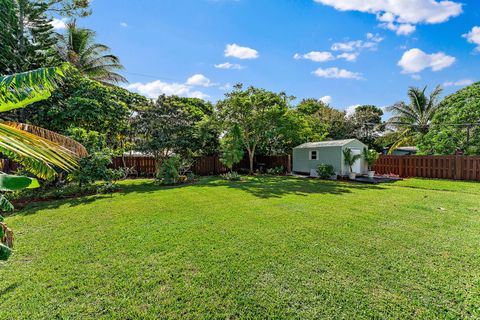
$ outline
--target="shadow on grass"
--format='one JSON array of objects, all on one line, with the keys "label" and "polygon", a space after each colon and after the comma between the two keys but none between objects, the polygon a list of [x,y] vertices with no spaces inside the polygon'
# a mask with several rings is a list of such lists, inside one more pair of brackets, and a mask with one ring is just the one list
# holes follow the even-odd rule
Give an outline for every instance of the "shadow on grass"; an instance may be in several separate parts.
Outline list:
[{"label": "shadow on grass", "polygon": [[74,198],[54,200],[46,202],[35,202],[28,205],[21,211],[14,213],[17,215],[26,215],[35,214],[37,211],[45,209],[54,209],[64,206],[74,207],[74,206],[90,204],[100,199],[105,199],[133,194],[141,194],[146,195],[173,189],[190,188],[210,188],[225,187],[240,190],[262,199],[277,198],[287,195],[307,196],[309,194],[333,194],[338,195],[348,193],[357,190],[380,190],[385,189],[378,185],[374,185],[348,182],[332,181],[324,181],[316,179],[311,179],[295,177],[277,176],[257,176],[253,177],[244,177],[242,181],[231,182],[223,180],[219,177],[206,177],[202,178],[196,183],[185,184],[176,186],[161,186],[154,183],[153,180],[133,180],[120,182],[120,191],[112,194],[94,195]]},{"label": "shadow on grass", "polygon": [[265,199],[272,198],[279,198],[286,195],[291,195],[306,196],[309,194],[334,194],[338,195],[346,193],[350,193],[354,190],[361,190],[365,189],[374,190],[382,190],[383,188],[377,185],[373,185],[338,181],[327,181],[316,179],[301,178],[297,177],[273,176],[258,176],[254,177],[246,177],[243,181],[231,182],[218,179],[212,179],[202,184],[194,185],[200,187],[212,187],[225,186],[229,188],[241,190],[250,194],[256,197]]}]

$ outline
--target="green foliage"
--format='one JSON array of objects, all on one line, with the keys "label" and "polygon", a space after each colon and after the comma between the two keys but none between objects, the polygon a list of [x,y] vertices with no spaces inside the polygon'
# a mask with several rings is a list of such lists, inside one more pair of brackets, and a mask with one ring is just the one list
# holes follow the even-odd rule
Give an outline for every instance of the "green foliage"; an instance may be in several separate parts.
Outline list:
[{"label": "green foliage", "polygon": [[363,157],[367,163],[368,165],[369,171],[371,171],[373,167],[379,156],[379,155],[375,150],[364,148],[363,151]]},{"label": "green foliage", "polygon": [[356,108],[354,114],[350,116],[348,120],[351,124],[352,128],[352,137],[356,138],[369,146],[369,148],[374,148],[380,151],[382,148],[376,144],[376,139],[380,137],[385,128],[382,119],[383,113],[382,109],[372,105],[364,105]]},{"label": "green foliage", "polygon": [[241,176],[236,172],[232,171],[221,175],[222,179],[229,181],[241,181]]},{"label": "green foliage", "polygon": [[38,103],[27,109],[27,116],[31,123],[62,134],[71,135],[72,128],[81,128],[88,132],[96,132],[100,135],[104,135],[109,148],[120,151],[126,148],[130,139],[130,117],[133,111],[149,103],[147,99],[119,87],[105,86],[98,82],[83,78],[76,73],[68,75],[61,87],[53,92],[51,97],[45,101]]},{"label": "green foliage", "polygon": [[413,141],[416,145],[429,131],[431,122],[439,108],[438,100],[442,92],[442,88],[438,86],[427,96],[426,92],[427,86],[422,89],[413,87],[409,88],[408,95],[410,101],[407,105],[405,102],[400,102],[388,108],[388,111],[393,113],[393,116],[388,120],[388,124],[399,132],[399,139],[390,149],[391,153],[399,146],[410,144]]},{"label": "green foliage", "polygon": [[244,150],[243,139],[241,130],[239,126],[235,124],[231,130],[227,132],[221,143],[221,156],[220,161],[231,171],[234,165],[240,162],[243,158],[244,154]]},{"label": "green foliage", "polygon": [[266,173],[270,175],[281,175],[285,173],[285,168],[282,166],[277,166],[279,167],[270,168],[266,170]]},{"label": "green foliage", "polygon": [[329,164],[320,164],[317,168],[317,172],[318,176],[322,179],[329,179],[336,174],[333,166]]},{"label": "green foliage", "polygon": [[169,185],[173,185],[178,183],[180,178],[179,170],[180,164],[180,157],[173,156],[163,161],[163,162],[160,168],[159,174],[157,178],[160,184]]},{"label": "green foliage", "polygon": [[1,41],[0,52],[0,74],[9,74],[23,72],[29,70],[57,65],[59,61],[54,49],[56,41],[53,27],[47,13],[49,5],[42,1],[18,0],[0,0],[0,37]]},{"label": "green foliage", "polygon": [[68,136],[82,144],[86,148],[88,152],[96,152],[101,151],[107,149],[106,134],[102,134],[96,131],[88,131],[82,128],[70,128],[67,132]]},{"label": "green foliage", "polygon": [[121,179],[124,175],[123,170],[119,169],[113,169],[109,168],[112,162],[111,158],[113,154],[107,150],[91,152],[87,157],[82,158],[79,163],[79,168],[68,175],[68,180],[75,182],[81,187],[90,185],[99,180],[107,182],[107,183]]},{"label": "green foliage", "polygon": [[454,154],[458,149],[469,155],[480,155],[480,121],[480,81],[456,92],[446,97],[440,104],[438,110],[432,120],[429,131],[419,144],[420,153],[446,155]]},{"label": "green foliage", "polygon": [[257,147],[268,137],[274,136],[278,129],[277,123],[285,114],[288,110],[288,104],[293,98],[286,95],[284,92],[276,93],[253,87],[243,88],[242,84],[237,84],[232,92],[226,94],[224,100],[220,101],[217,105],[219,116],[222,121],[225,128],[232,128],[235,124],[240,127],[242,134],[242,139],[249,156],[250,164],[250,173],[253,173],[253,160]]},{"label": "green foliage", "polygon": [[108,46],[101,44],[95,42],[95,32],[89,29],[77,27],[75,19],[68,23],[64,34],[59,36],[57,45],[60,58],[64,61],[69,63],[79,70],[81,75],[90,79],[98,81],[105,84],[116,84],[120,82],[128,82],[125,78],[116,72],[124,68],[118,57],[110,53],[110,49]]},{"label": "green foliage", "polygon": [[327,138],[334,139],[343,139],[351,137],[352,127],[346,116],[345,112],[340,111],[329,106],[321,101],[314,99],[303,99],[296,108],[297,111],[305,116],[307,122],[308,120],[309,126],[312,130],[313,134],[317,134],[321,135],[321,139],[315,138],[307,140],[310,141],[321,141]]},{"label": "green foliage", "polygon": [[153,155],[156,159],[157,169],[156,167],[157,174],[160,169],[159,165],[173,153],[185,156],[187,156],[191,151],[197,145],[193,138],[196,131],[195,121],[183,108],[172,102],[171,98],[161,96],[157,101],[138,111],[133,124],[136,132],[136,149],[145,153]]},{"label": "green foliage", "polygon": [[362,155],[360,154],[355,154],[355,156],[350,148],[347,148],[343,150],[344,163],[349,167],[350,172],[354,172],[352,168],[356,161],[360,160],[362,157]]},{"label": "green foliage", "polygon": [[1,243],[0,244],[0,261],[4,261],[8,260],[12,253],[12,249],[11,249],[7,246]]}]

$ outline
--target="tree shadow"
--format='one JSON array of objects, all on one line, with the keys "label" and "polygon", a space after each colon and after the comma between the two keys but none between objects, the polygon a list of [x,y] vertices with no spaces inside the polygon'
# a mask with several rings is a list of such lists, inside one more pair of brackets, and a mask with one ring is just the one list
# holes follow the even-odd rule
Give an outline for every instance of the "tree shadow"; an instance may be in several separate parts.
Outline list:
[{"label": "tree shadow", "polygon": [[255,177],[247,177],[240,181],[227,181],[219,179],[212,179],[196,186],[201,187],[212,187],[225,186],[229,188],[242,190],[256,197],[265,199],[272,198],[279,198],[288,195],[306,196],[310,194],[333,194],[338,195],[346,193],[350,193],[355,190],[380,190],[385,189],[378,185],[366,184],[352,182],[334,181],[330,181],[297,177],[285,176],[257,176]]},{"label": "tree shadow", "polygon": [[120,182],[120,190],[112,194],[104,194],[85,196],[73,198],[53,200],[46,202],[33,202],[25,206],[22,211],[18,211],[13,215],[29,215],[34,214],[41,210],[50,209],[54,209],[64,206],[72,207],[89,204],[101,199],[105,199],[133,194],[141,194],[145,195],[175,189],[194,187],[207,187],[211,188],[220,187],[227,187],[233,189],[240,190],[262,199],[275,198],[279,198],[288,195],[306,196],[309,194],[333,194],[338,195],[352,192],[356,190],[380,190],[385,189],[378,185],[339,181],[329,181],[289,176],[255,176],[253,177],[243,177],[241,181],[226,181],[219,177],[202,177],[199,181],[173,186],[163,186],[155,184],[153,180],[130,180],[127,182]]},{"label": "tree shadow", "polygon": [[18,287],[19,287],[19,283],[18,282],[14,282],[16,283],[13,283],[4,288],[0,288],[0,297],[4,296],[4,295],[13,291]]}]

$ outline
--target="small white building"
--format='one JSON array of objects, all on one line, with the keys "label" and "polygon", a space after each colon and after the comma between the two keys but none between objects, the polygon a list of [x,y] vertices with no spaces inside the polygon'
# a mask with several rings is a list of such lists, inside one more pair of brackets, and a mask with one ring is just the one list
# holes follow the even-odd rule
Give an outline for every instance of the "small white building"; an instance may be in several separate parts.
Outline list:
[{"label": "small white building", "polygon": [[[337,175],[349,175],[349,167],[344,162],[343,150],[347,149],[351,149],[353,154],[362,154],[364,148],[368,147],[357,139],[347,139],[345,140],[339,140],[305,143],[294,148],[293,151],[293,173],[308,174],[316,173],[317,167],[321,164],[331,164],[335,169]],[[355,163],[352,168],[354,173],[361,174],[366,174],[368,170],[367,164],[363,157]]]}]

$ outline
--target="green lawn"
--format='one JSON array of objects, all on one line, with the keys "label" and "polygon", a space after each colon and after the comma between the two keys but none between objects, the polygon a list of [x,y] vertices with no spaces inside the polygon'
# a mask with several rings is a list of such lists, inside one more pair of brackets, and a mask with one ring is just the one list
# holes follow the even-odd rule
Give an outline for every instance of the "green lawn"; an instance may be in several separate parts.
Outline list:
[{"label": "green lawn", "polygon": [[378,186],[283,177],[273,178],[260,177],[241,182],[229,183],[213,178],[203,180],[197,184],[174,188],[157,187],[147,180],[124,182],[120,193],[111,196],[100,196],[38,204],[19,214],[8,218],[7,223],[16,230],[16,253],[8,263],[0,263],[0,319],[105,318],[133,319],[140,318],[289,318],[308,319],[331,318],[360,319],[365,318],[398,319],[402,318],[449,319],[480,317],[480,184],[426,180],[410,180]]}]

